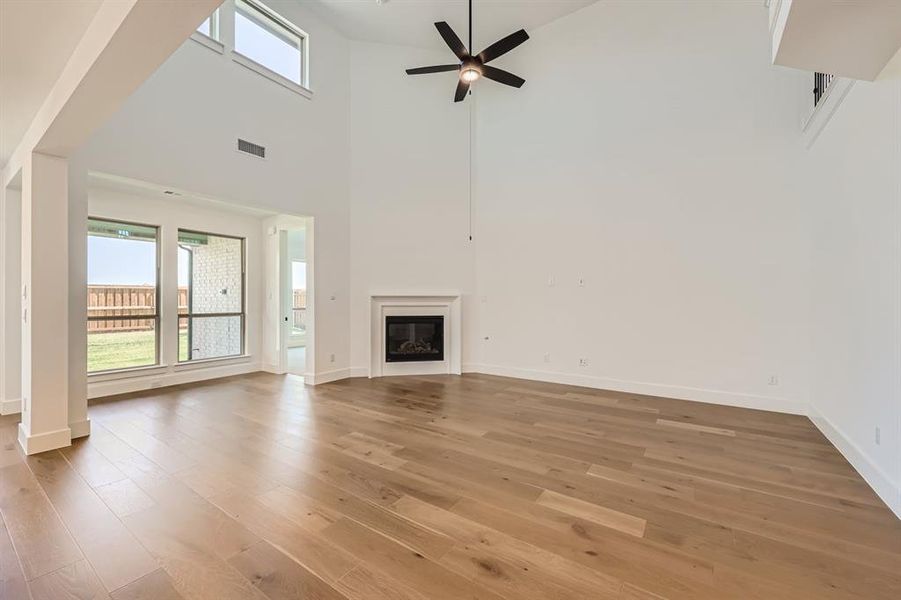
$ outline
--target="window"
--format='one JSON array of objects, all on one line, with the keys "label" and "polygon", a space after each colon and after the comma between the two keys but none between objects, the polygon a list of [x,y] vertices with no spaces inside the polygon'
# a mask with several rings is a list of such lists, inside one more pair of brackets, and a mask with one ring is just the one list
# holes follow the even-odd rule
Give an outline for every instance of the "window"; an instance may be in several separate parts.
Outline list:
[{"label": "window", "polygon": [[219,40],[219,9],[217,9],[198,27],[196,31],[212,39]]},{"label": "window", "polygon": [[245,299],[244,286],[244,239],[179,229],[178,234],[178,312],[179,362],[243,355],[244,350]]},{"label": "window", "polygon": [[299,85],[305,85],[306,77],[304,64],[306,48],[306,36],[292,24],[261,4],[251,0],[236,0],[234,42],[235,51],[279,75]]},{"label": "window", "polygon": [[291,336],[303,336],[306,332],[306,263],[302,261],[292,261],[292,311],[293,315]]},{"label": "window", "polygon": [[88,222],[88,274],[87,355],[88,373],[94,373],[157,365],[159,361],[158,332],[159,328],[158,247],[158,229],[153,226],[91,218]]}]

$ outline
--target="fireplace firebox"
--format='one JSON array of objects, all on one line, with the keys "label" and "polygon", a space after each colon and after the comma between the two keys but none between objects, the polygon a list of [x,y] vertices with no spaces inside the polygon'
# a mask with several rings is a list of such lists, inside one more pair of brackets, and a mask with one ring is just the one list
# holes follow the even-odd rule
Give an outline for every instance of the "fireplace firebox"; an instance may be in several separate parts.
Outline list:
[{"label": "fireplace firebox", "polygon": [[386,316],[385,355],[386,363],[410,362],[444,361],[444,316]]}]

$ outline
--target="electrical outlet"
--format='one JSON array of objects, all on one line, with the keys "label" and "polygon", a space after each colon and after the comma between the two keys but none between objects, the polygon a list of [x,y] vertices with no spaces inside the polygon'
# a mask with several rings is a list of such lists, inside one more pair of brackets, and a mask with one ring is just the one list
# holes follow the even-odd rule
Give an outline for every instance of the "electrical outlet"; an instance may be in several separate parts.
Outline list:
[{"label": "electrical outlet", "polygon": [[875,429],[875,441],[876,445],[881,445],[881,432],[880,427],[877,426]]},{"label": "electrical outlet", "polygon": [[335,362],[335,354],[330,354],[330,362],[333,363]]},{"label": "electrical outlet", "polygon": [[776,375],[774,375],[769,378],[768,385],[773,386],[778,386],[779,384],[779,377]]},{"label": "electrical outlet", "polygon": [[544,362],[546,363],[550,363],[551,361],[550,353],[545,353],[544,356]]},{"label": "electrical outlet", "polygon": [[584,278],[580,277],[578,281],[579,287],[585,287],[585,282]]},{"label": "electrical outlet", "polygon": [[547,282],[548,287],[553,287],[555,284],[555,280],[553,276],[549,276]]},{"label": "electrical outlet", "polygon": [[587,367],[588,365],[588,359],[586,358],[580,358],[579,361],[579,366],[582,367]]}]

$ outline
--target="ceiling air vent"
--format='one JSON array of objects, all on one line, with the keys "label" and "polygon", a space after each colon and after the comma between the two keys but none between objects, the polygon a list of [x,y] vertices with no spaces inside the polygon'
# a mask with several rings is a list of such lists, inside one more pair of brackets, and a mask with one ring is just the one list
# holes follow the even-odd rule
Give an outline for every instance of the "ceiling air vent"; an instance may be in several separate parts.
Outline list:
[{"label": "ceiling air vent", "polygon": [[265,147],[242,139],[238,139],[238,151],[252,155],[261,158],[265,158],[266,149]]}]

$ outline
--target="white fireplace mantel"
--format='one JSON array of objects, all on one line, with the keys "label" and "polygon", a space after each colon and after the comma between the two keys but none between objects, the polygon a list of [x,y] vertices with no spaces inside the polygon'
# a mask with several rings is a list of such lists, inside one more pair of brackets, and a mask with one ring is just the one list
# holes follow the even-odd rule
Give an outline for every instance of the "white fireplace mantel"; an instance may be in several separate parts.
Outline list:
[{"label": "white fireplace mantel", "polygon": [[[462,374],[462,350],[461,297],[458,291],[414,292],[383,292],[370,294],[370,349],[369,378],[391,375]],[[398,314],[401,312],[413,315],[417,314],[436,313],[445,316],[445,360],[432,362],[389,364],[385,362],[385,317],[392,313]]]}]

